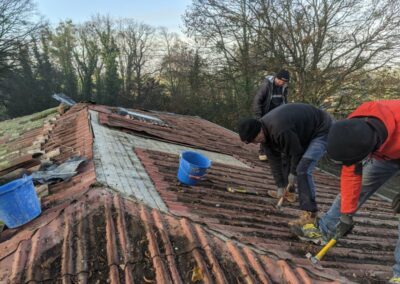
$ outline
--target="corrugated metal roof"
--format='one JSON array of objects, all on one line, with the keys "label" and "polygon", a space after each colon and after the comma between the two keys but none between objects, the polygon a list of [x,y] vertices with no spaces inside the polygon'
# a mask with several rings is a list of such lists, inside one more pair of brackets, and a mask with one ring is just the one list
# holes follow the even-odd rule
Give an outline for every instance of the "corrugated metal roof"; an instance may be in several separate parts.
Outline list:
[{"label": "corrugated metal roof", "polygon": [[[0,283],[25,283],[38,278],[52,282],[55,266],[60,265],[64,255],[57,255],[57,250],[54,255],[44,254],[47,248],[55,249],[59,244],[60,237],[54,226],[59,222],[65,227],[66,210],[70,204],[74,204],[90,190],[90,186],[95,183],[94,165],[92,159],[92,138],[86,106],[79,105],[71,109],[69,113],[58,119],[42,149],[48,152],[55,149],[60,149],[60,155],[54,158],[60,162],[74,155],[81,155],[86,157],[89,161],[80,169],[79,174],[68,181],[49,186],[50,195],[41,198],[42,214],[37,218],[24,226],[14,229],[8,229],[0,234]],[[47,271],[45,267],[51,267]]]},{"label": "corrugated metal roof", "polygon": [[[132,201],[124,199],[106,189],[96,188],[77,198],[75,202],[67,202],[60,213],[49,221],[47,225],[36,229],[29,238],[21,239],[14,251],[0,260],[0,282],[19,283],[38,282],[59,283],[136,283],[295,283],[328,283],[318,278],[311,278],[303,268],[293,267],[290,262],[274,258],[231,240],[223,240],[208,232],[206,228],[187,219],[166,215],[155,209],[151,210]],[[16,237],[27,232],[21,230]]]},{"label": "corrugated metal roof", "polygon": [[[350,283],[349,278],[360,283],[380,282],[390,276],[390,265],[392,264],[397,222],[386,203],[376,198],[371,199],[356,219],[357,223],[354,233],[330,250],[323,264],[327,269],[319,271],[312,267],[304,256],[307,251],[316,252],[320,248],[299,241],[288,232],[287,221],[298,213],[297,205],[286,205],[281,212],[274,208],[276,201],[266,196],[266,190],[275,188],[268,164],[257,161],[257,147],[242,144],[235,133],[199,118],[151,112],[172,127],[159,126],[118,116],[105,107],[77,104],[58,119],[42,149],[47,152],[59,148],[61,154],[55,159],[60,162],[74,155],[83,155],[89,160],[72,179],[49,187],[50,194],[42,199],[43,212],[40,217],[20,228],[5,231],[0,234],[0,283],[54,282],[127,283],[139,282],[156,283],[187,283],[199,276],[198,283],[324,283],[331,282]],[[111,161],[119,160],[119,165],[128,169],[123,175],[128,176],[132,165],[132,177],[142,179],[142,184],[151,184],[162,199],[169,211],[165,213],[148,207],[108,187],[107,174],[120,173],[120,168],[104,166],[107,162],[102,155],[97,156],[101,151],[124,155],[124,160],[115,155]],[[241,162],[234,164],[214,162],[206,178],[198,186],[188,187],[180,185],[176,179],[178,160],[176,144],[230,156]],[[321,212],[327,209],[338,190],[338,180],[322,173],[315,173]],[[116,129],[110,130],[90,122],[88,107],[99,112],[100,122]],[[248,189],[247,194],[227,192],[227,186]],[[137,183],[123,185],[121,189],[144,190]],[[154,143],[162,148],[142,147]]]},{"label": "corrugated metal roof", "polygon": [[[142,201],[149,206],[167,212],[167,207],[159,196],[153,184],[133,150],[138,147],[143,147],[147,149],[156,149],[164,152],[178,154],[185,150],[196,150],[196,149],[159,141],[157,141],[111,129],[98,123],[98,112],[94,111],[90,111],[91,117],[91,121],[95,138],[94,141],[94,155],[96,167],[97,179],[107,185],[129,196],[134,196],[137,200]],[[228,155],[211,152],[202,150],[201,152],[214,161],[249,168],[247,165]]]},{"label": "corrugated metal roof", "polygon": [[[159,118],[168,123],[169,127],[161,126],[134,120],[115,114],[107,112],[97,108],[99,112],[99,119],[100,123],[111,127],[117,128],[150,138],[180,145],[183,145],[212,152],[226,154],[234,157],[248,165],[248,161],[241,160],[245,157],[251,157],[251,155],[255,155],[257,147],[253,145],[246,148],[244,144],[239,140],[233,132],[222,127],[202,119],[194,117],[165,114],[156,114]],[[248,152],[249,149],[254,149],[253,154]]]},{"label": "corrugated metal roof", "polygon": [[[276,200],[271,198],[266,194],[267,190],[275,188],[272,177],[266,176],[262,168],[247,169],[232,167],[215,163],[209,171],[205,180],[196,186],[189,187],[177,185],[175,177],[178,165],[178,156],[154,151],[136,149],[136,152],[170,210],[176,215],[189,217],[228,237],[234,238],[246,244],[252,244],[259,248],[283,257],[282,253],[286,252],[292,254],[291,258],[297,265],[306,265],[304,256],[308,252],[317,253],[320,247],[301,242],[289,232],[287,222],[299,214],[298,204],[285,204],[282,210],[275,209]],[[340,241],[338,245],[329,251],[322,263],[326,269],[331,268],[358,282],[379,281],[391,275],[391,266],[394,262],[393,252],[396,241],[398,220],[391,212],[388,203],[378,198],[371,198],[355,218],[357,224],[352,234]],[[314,175],[317,185],[317,199],[322,212],[327,211],[335,196],[339,186],[338,180],[321,172]],[[248,193],[233,193],[226,191],[228,186],[236,188],[247,189]]]}]

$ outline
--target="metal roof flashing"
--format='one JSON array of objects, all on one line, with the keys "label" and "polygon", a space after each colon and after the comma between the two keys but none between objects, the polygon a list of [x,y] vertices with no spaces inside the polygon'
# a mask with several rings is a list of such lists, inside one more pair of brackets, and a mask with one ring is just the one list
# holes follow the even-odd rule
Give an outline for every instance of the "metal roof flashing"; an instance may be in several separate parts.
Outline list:
[{"label": "metal roof flashing", "polygon": [[153,116],[147,115],[137,112],[128,110],[122,107],[117,107],[117,108],[115,111],[116,113],[124,116],[128,116],[132,119],[138,120],[144,122],[150,123],[161,126],[168,126],[168,124],[162,120],[158,118]]}]

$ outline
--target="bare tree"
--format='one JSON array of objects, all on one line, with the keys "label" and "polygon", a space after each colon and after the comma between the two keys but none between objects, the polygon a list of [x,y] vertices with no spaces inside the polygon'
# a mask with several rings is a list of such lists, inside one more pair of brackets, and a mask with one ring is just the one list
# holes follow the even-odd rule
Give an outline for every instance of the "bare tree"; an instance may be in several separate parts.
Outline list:
[{"label": "bare tree", "polygon": [[143,99],[143,89],[145,81],[147,80],[154,71],[151,67],[150,63],[156,46],[155,36],[156,32],[154,28],[148,25],[136,22],[136,21],[128,19],[117,21],[117,28],[118,32],[117,39],[117,44],[119,48],[119,57],[120,73],[123,79],[124,94],[134,97],[140,104]]},{"label": "bare tree", "polygon": [[202,40],[207,40],[208,46],[213,47],[227,58],[227,70],[245,80],[247,74],[257,75],[249,66],[258,66],[260,61],[268,69],[276,69],[280,65],[289,68],[294,78],[293,91],[296,100],[321,105],[333,96],[351,92],[339,92],[343,88],[349,88],[366,73],[376,70],[388,64],[397,54],[399,47],[400,1],[395,0],[232,0],[195,0],[187,12],[185,18],[188,34]]},{"label": "bare tree", "polygon": [[73,61],[74,55],[74,51],[76,48],[76,28],[72,21],[67,21],[65,22],[60,22],[51,37],[52,41],[52,47],[51,51],[54,56],[54,58],[57,63],[63,74],[63,86],[62,91],[68,95],[75,99],[79,99],[78,94],[78,83],[76,73],[76,69]]},{"label": "bare tree", "polygon": [[297,99],[320,105],[334,94],[338,94],[340,89],[346,86],[347,82],[352,82],[364,74],[386,65],[395,54],[396,50],[399,46],[400,2],[396,0],[278,0],[257,0],[252,4],[251,8],[260,25],[255,27],[254,32],[259,35],[261,49],[272,53],[277,58],[292,69],[296,83]]},{"label": "bare tree", "polygon": [[174,63],[174,57],[175,55],[174,50],[177,50],[181,43],[176,33],[169,33],[167,29],[163,28],[160,32],[163,39],[164,49],[165,47],[165,53],[161,67],[161,74],[164,74],[167,84],[168,91],[170,95],[176,95],[180,92],[178,90],[179,88],[179,82],[174,75],[176,67]]},{"label": "bare tree", "polygon": [[115,21],[108,17],[98,15],[93,18],[90,24],[91,27],[97,36],[100,49],[100,56],[101,62],[96,70],[95,74],[96,80],[97,96],[96,100],[102,103],[113,105],[117,105],[120,99],[121,81],[118,72],[118,55],[119,51],[116,42]]},{"label": "bare tree", "polygon": [[97,39],[96,34],[92,28],[90,23],[87,23],[78,27],[77,32],[77,48],[74,49],[73,53],[77,68],[76,68],[78,76],[80,81],[80,85],[82,96],[84,100],[89,100],[93,99],[93,91],[94,86],[93,77],[98,66],[99,58],[99,48],[97,44]]},{"label": "bare tree", "polygon": [[40,24],[34,22],[35,11],[35,7],[32,0],[1,0],[0,3],[0,74],[2,74],[12,66],[13,60],[13,56],[18,50],[18,45],[22,44],[31,34],[40,28]]},{"label": "bare tree", "polygon": [[219,79],[229,81],[230,91],[226,90],[228,104],[235,105],[236,110],[244,114],[248,114],[249,105],[252,100],[256,88],[261,78],[262,69],[275,70],[281,66],[272,61],[268,53],[261,53],[259,48],[256,46],[258,34],[254,31],[259,24],[252,10],[253,0],[195,0],[192,5],[187,11],[184,17],[187,35],[192,36],[199,41],[209,50],[213,57],[212,61],[220,74],[224,75]]}]

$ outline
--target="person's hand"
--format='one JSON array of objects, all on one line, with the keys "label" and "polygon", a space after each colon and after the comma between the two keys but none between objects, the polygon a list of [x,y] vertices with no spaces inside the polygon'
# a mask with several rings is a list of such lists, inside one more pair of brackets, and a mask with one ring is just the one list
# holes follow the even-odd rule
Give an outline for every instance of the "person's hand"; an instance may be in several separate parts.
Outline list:
[{"label": "person's hand", "polygon": [[284,187],[278,187],[277,190],[277,198],[280,198],[284,195],[285,189]]},{"label": "person's hand", "polygon": [[340,220],[338,224],[336,226],[336,236],[340,238],[347,235],[352,230],[354,226],[354,222],[351,214],[341,214]]},{"label": "person's hand", "polygon": [[295,187],[297,182],[297,176],[291,173],[290,173],[288,177],[288,183],[291,188]]}]

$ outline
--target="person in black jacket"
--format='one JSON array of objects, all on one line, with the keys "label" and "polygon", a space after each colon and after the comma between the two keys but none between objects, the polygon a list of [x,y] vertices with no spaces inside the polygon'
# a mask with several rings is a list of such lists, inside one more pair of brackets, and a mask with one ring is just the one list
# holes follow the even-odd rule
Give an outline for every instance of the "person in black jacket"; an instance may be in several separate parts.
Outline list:
[{"label": "person in black jacket", "polygon": [[283,192],[287,184],[281,170],[282,155],[290,158],[290,172],[288,181],[289,185],[293,185],[297,182],[300,205],[300,209],[303,210],[298,219],[290,222],[289,225],[302,225],[310,223],[314,223],[318,211],[315,199],[315,185],[313,180],[312,173],[319,159],[323,156],[326,151],[327,137],[332,121],[331,117],[325,112],[311,105],[298,103],[294,103],[281,106],[269,112],[259,120],[252,118],[240,121],[239,126],[239,131],[240,139],[246,143],[265,143],[267,154],[269,158],[272,172],[278,191]]},{"label": "person in black jacket", "polygon": [[[287,104],[288,88],[288,83],[290,79],[290,73],[286,70],[282,69],[274,76],[269,75],[265,78],[254,99],[253,104],[253,111],[256,118],[259,119],[267,113],[273,109],[283,104]],[[265,145],[261,144],[260,145],[259,159],[263,161],[267,161],[267,156],[265,152]]]}]

